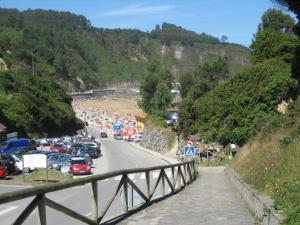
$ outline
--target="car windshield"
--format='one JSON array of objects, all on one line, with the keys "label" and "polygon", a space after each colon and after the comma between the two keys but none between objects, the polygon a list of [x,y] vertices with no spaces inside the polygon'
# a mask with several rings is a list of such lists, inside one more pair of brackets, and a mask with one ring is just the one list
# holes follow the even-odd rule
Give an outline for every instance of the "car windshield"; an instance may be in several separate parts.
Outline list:
[{"label": "car windshield", "polygon": [[85,148],[80,151],[82,152],[84,153],[85,152],[93,152],[94,150],[89,148]]},{"label": "car windshield", "polygon": [[80,159],[76,160],[72,160],[71,163],[72,165],[81,164],[86,164],[86,161],[83,159],[78,160]]},{"label": "car windshield", "polygon": [[71,158],[69,156],[65,156],[59,159],[60,162],[65,162],[69,160]]},{"label": "car windshield", "polygon": [[65,145],[61,144],[55,144],[54,147],[63,147]]}]

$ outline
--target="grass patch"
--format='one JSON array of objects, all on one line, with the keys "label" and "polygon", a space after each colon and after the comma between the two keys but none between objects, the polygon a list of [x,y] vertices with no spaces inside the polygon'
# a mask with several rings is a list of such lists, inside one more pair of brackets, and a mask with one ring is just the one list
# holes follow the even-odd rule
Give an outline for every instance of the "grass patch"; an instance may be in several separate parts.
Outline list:
[{"label": "grass patch", "polygon": [[277,209],[282,210],[286,218],[283,224],[286,225],[300,225],[300,143],[300,139],[295,139],[291,142],[286,143],[281,141],[286,137],[281,133],[279,132],[275,134],[261,138],[257,138],[256,140],[251,142],[241,149],[234,160],[231,165],[236,171],[240,173],[247,183],[249,183],[259,190],[270,196],[274,199],[274,208]]},{"label": "grass patch", "polygon": [[151,115],[150,115],[147,120],[147,124],[149,127],[149,125],[153,127],[164,128],[165,123],[163,118]]},{"label": "grass patch", "polygon": [[167,141],[167,149],[170,150],[171,150],[175,143],[177,138],[177,134],[175,132],[168,130],[166,131]]},{"label": "grass patch", "polygon": [[[25,182],[28,183],[42,183],[46,182],[46,169],[40,169],[28,174],[26,174],[25,178]],[[66,181],[69,180],[73,179],[73,176],[70,174],[64,174],[59,171],[53,169],[49,169],[48,172],[48,181],[49,183]]]}]

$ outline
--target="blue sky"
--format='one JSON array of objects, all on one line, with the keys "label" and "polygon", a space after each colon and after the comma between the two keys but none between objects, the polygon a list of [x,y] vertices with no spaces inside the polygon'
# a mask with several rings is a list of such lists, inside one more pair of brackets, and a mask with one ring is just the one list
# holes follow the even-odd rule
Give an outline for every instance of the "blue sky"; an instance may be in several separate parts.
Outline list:
[{"label": "blue sky", "polygon": [[223,34],[229,37],[229,42],[234,42],[248,46],[251,42],[254,33],[255,33],[262,14],[268,9],[276,6],[269,0],[173,0],[150,0],[146,1],[130,0],[0,0],[0,7],[5,8],[16,8],[21,10],[41,8],[42,9],[50,9],[62,11],[68,11],[86,16],[95,27],[116,28],[136,28],[145,31],[149,31],[153,29],[155,25],[164,22],[172,23],[194,31],[198,33],[204,32],[220,38]]}]

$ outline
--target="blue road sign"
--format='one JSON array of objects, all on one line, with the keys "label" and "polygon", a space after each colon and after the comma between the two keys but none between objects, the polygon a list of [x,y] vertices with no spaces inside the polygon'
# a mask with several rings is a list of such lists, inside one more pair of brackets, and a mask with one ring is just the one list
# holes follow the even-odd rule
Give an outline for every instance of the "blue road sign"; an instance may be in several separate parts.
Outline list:
[{"label": "blue road sign", "polygon": [[186,158],[193,157],[195,154],[196,150],[194,146],[185,146],[184,149],[184,157]]}]

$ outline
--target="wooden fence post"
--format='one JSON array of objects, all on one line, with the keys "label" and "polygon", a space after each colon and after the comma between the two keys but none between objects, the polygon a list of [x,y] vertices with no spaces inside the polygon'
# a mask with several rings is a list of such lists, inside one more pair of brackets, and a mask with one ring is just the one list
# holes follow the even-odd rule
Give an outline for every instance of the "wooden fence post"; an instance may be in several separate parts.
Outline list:
[{"label": "wooden fence post", "polygon": [[150,194],[151,196],[150,191],[150,173],[151,172],[147,171],[145,173],[146,178],[147,192],[148,201],[146,202],[149,203],[150,201]]},{"label": "wooden fence post", "polygon": [[38,206],[38,208],[40,223],[42,225],[46,225],[46,207],[45,194],[41,194],[43,195],[39,195],[40,199]]},{"label": "wooden fence post", "polygon": [[128,212],[128,182],[127,178],[128,180],[127,174],[123,176],[125,176],[124,184],[123,182],[124,199],[124,203],[125,203],[124,207],[124,211],[127,212]]},{"label": "wooden fence post", "polygon": [[161,176],[162,186],[162,190],[161,191],[163,197],[165,194],[165,173],[164,169],[161,170],[162,178]]},{"label": "wooden fence post", "polygon": [[93,181],[92,183],[91,181],[92,191],[91,208],[91,219],[96,223],[98,223],[98,188],[97,181]]}]

